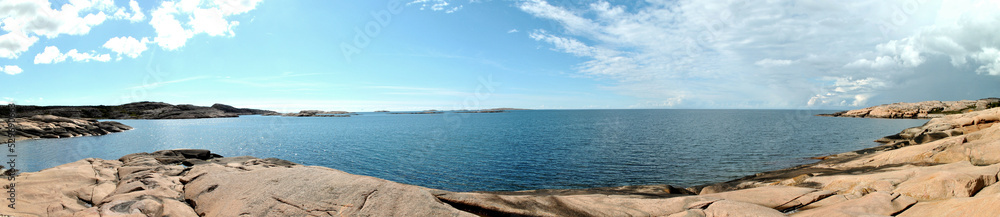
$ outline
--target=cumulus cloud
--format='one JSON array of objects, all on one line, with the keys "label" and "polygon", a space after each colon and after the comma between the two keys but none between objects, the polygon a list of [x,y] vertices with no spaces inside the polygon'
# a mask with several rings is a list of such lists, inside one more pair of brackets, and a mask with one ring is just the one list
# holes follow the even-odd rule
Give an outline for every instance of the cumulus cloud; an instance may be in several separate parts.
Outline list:
[{"label": "cumulus cloud", "polygon": [[137,58],[143,52],[148,49],[146,45],[149,41],[148,38],[142,38],[141,41],[129,36],[125,37],[117,37],[109,39],[103,46],[103,47],[111,50],[118,55],[118,60],[122,59],[122,56],[127,56],[131,58]]},{"label": "cumulus cloud", "polygon": [[93,51],[89,53],[82,53],[74,49],[71,50],[65,53],[61,53],[57,47],[53,46],[47,46],[42,53],[35,56],[34,63],[37,64],[48,64],[59,63],[65,61],[69,59],[75,62],[88,62],[92,60],[100,62],[106,62],[111,59],[109,54],[98,54]]},{"label": "cumulus cloud", "polygon": [[449,0],[415,0],[406,4],[407,6],[412,5],[420,5],[420,10],[428,9],[434,11],[442,11],[446,13],[451,13],[455,12],[459,10],[463,7],[462,5],[454,6],[450,6]]},{"label": "cumulus cloud", "polygon": [[4,73],[11,75],[15,75],[20,73],[24,71],[19,67],[15,65],[6,65],[2,67],[0,67],[0,71],[1,71]]},{"label": "cumulus cloud", "polygon": [[[204,33],[210,36],[218,36],[231,37],[235,35],[233,28],[239,25],[238,21],[227,21],[228,16],[245,13],[254,9],[261,0],[218,0],[210,2],[202,2],[195,0],[182,0],[175,2],[170,1],[164,2],[151,12],[152,16],[150,24],[158,35],[151,40],[165,50],[175,50],[185,45],[187,41],[195,35]],[[177,18],[187,18],[187,22],[183,22]]]},{"label": "cumulus cloud", "polygon": [[127,12],[124,8],[120,8],[115,11],[112,17],[116,19],[122,19],[127,20],[133,23],[142,21],[145,19],[145,15],[142,11],[138,4],[135,0],[130,0],[129,4],[129,8],[132,12]]},{"label": "cumulus cloud", "polygon": [[[1000,74],[997,50],[1000,38],[1000,21],[996,2],[959,4],[966,8],[955,8],[952,3],[932,0],[915,2],[899,0],[834,2],[812,1],[776,1],[752,4],[741,1],[649,1],[631,4],[614,4],[604,1],[587,4],[554,5],[544,0],[525,0],[516,5],[523,11],[536,17],[553,21],[555,28],[533,31],[528,38],[547,44],[554,50],[587,59],[575,67],[577,73],[613,81],[605,88],[636,97],[644,102],[676,102],[679,97],[685,99],[679,103],[646,103],[654,106],[665,105],[684,107],[742,107],[863,106],[879,98],[879,94],[912,87],[908,81],[915,71],[939,56],[951,57],[955,73],[964,67],[971,67],[983,75]],[[978,90],[984,92],[1000,90],[997,86]],[[973,90],[943,90],[968,92]],[[944,74],[950,70],[937,70]]]},{"label": "cumulus cloud", "polygon": [[953,66],[960,67],[971,66],[976,68],[979,73],[994,75],[1000,75],[997,64],[998,58],[996,51],[1000,46],[1000,15],[994,12],[1000,9],[1000,3],[994,2],[966,2],[962,3],[952,2],[967,8],[957,10],[963,12],[956,14],[938,14],[947,22],[921,28],[914,35],[900,39],[878,44],[875,52],[844,66],[849,67],[880,69],[891,67],[900,67],[911,68],[921,65],[928,56],[944,56],[950,58]]},{"label": "cumulus cloud", "polygon": [[27,51],[29,47],[39,40],[39,38],[34,36],[29,36],[22,31],[16,30],[0,36],[0,58],[16,59],[22,52]]}]

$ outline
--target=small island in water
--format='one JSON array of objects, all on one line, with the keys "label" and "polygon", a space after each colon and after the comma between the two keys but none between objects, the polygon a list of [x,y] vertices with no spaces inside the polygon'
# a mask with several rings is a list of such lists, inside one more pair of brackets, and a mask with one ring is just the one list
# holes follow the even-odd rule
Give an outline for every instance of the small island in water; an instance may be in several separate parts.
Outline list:
[{"label": "small island in water", "polygon": [[[373,177],[349,174],[333,168],[306,166],[280,159],[245,156],[223,157],[208,150],[184,149],[130,154],[117,159],[88,158],[36,172],[16,175],[17,208],[0,207],[0,214],[19,216],[392,216],[889,216],[999,216],[1000,212],[996,205],[1000,200],[1000,123],[1000,111],[995,97],[976,101],[901,103],[836,113],[828,116],[875,118],[933,118],[925,124],[877,140],[882,146],[821,157],[819,162],[773,171],[759,173],[730,181],[698,186],[645,185],[582,189],[545,189],[510,192],[454,192],[398,183]],[[263,110],[243,110],[220,106],[211,106],[222,113],[203,107],[171,106],[146,102],[148,107],[129,104],[116,107],[48,108],[32,107],[16,125],[28,134],[46,138],[100,135],[131,129],[119,123],[85,120],[87,111],[100,117],[146,118],[204,117],[226,117],[230,114],[276,114]],[[308,112],[284,116],[315,116],[325,112]],[[60,114],[76,118],[60,117],[48,114]]]}]

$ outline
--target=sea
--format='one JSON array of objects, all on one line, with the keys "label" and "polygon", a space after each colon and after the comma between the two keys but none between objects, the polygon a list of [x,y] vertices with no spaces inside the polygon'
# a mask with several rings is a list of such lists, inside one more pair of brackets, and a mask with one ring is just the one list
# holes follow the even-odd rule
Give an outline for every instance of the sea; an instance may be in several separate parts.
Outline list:
[{"label": "sea", "polygon": [[17,143],[18,167],[24,172],[33,172],[86,158],[118,159],[126,154],[171,149],[206,149],[227,157],[248,155],[263,158],[279,158],[306,165],[328,167],[354,174],[365,175],[407,184],[454,191],[511,191],[537,189],[559,189],[664,184],[685,187],[726,181],[762,172],[816,162],[812,157],[834,154],[877,146],[873,140],[924,124],[928,120],[821,117],[814,115],[833,111],[805,110],[734,110],[631,109],[627,110],[519,110],[502,113],[480,113],[400,114],[365,112],[349,117],[312,117],[244,116],[233,118],[166,120],[114,120],[136,128],[128,131],[99,136],[21,141]]}]

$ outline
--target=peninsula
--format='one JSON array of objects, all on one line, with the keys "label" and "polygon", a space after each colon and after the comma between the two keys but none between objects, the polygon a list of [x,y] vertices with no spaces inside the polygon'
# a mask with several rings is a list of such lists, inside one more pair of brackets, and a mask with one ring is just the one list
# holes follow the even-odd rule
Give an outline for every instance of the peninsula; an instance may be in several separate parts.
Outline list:
[{"label": "peninsula", "polygon": [[[274,114],[278,112],[266,110],[242,108],[237,108],[223,104],[215,104],[209,107],[186,104],[174,105],[161,102],[152,102],[144,101],[139,102],[117,105],[77,106],[44,106],[18,105],[16,113],[18,117],[31,117],[35,115],[51,115],[70,118],[97,119],[185,119],[204,118],[237,117],[240,115],[255,115]],[[6,111],[0,111],[0,115],[8,115]]]}]

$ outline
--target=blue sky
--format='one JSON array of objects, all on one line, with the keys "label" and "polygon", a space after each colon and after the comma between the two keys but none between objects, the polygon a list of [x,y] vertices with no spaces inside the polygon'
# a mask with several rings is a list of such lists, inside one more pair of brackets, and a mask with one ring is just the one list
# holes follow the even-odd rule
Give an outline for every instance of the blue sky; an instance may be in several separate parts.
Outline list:
[{"label": "blue sky", "polygon": [[137,101],[161,101],[176,104],[210,105],[216,103],[284,111],[307,109],[361,111],[382,110],[465,109],[508,107],[543,109],[638,108],[804,108],[833,109],[861,107],[901,101],[956,100],[1000,96],[1000,20],[1000,3],[993,1],[798,1],[558,1],[524,0],[512,1],[460,0],[350,1],[196,0],[155,1],[97,0],[6,0],[0,3],[0,95],[3,101],[37,105],[120,104]]}]

